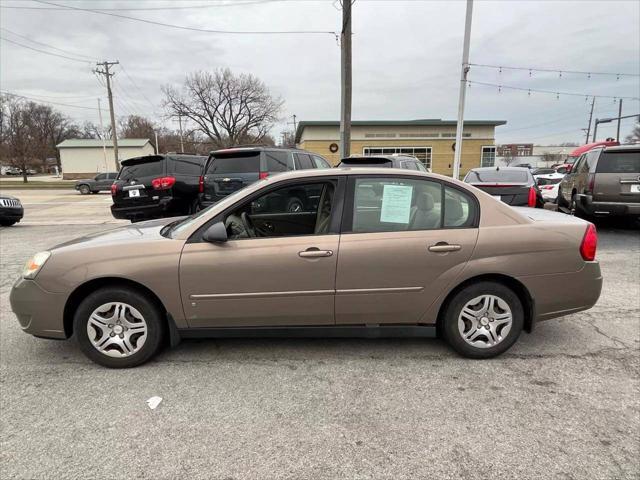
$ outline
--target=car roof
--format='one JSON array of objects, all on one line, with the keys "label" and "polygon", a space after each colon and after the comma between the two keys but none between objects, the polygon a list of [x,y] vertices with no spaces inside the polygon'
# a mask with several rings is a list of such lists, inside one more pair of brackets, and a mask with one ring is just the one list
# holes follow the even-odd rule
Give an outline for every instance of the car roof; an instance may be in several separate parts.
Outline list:
[{"label": "car roof", "polygon": [[587,152],[595,148],[605,146],[610,146],[619,145],[618,141],[605,140],[607,141],[602,141],[586,144],[577,148],[570,153],[569,156],[575,157]]},{"label": "car roof", "polygon": [[495,167],[479,167],[470,169],[470,171],[519,171],[530,172],[530,169],[526,167],[513,167],[509,166],[503,167],[497,167],[493,166]]},{"label": "car roof", "polygon": [[417,158],[407,155],[353,155],[351,156],[342,158],[341,161],[354,161],[352,160],[367,162],[365,161],[378,160],[387,160],[391,161],[398,160],[411,160],[415,161]]},{"label": "car roof", "polygon": [[235,146],[211,151],[209,155],[224,153],[241,152],[245,151],[248,152],[255,151],[257,152],[273,150],[276,151],[294,151],[308,153],[312,153],[305,150],[292,147],[283,147],[264,145],[255,145],[253,146]]},{"label": "car roof", "polygon": [[612,152],[636,151],[636,150],[640,151],[640,144],[624,144],[626,145],[611,146],[605,147],[603,151]]}]

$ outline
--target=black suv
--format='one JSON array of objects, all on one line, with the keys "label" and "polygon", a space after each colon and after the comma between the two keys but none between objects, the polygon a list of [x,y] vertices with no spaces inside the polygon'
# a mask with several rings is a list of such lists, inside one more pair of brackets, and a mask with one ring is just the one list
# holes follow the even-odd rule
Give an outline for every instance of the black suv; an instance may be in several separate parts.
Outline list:
[{"label": "black suv", "polygon": [[208,157],[182,154],[163,154],[138,157],[124,160],[117,178],[111,187],[113,202],[111,209],[114,218],[135,221],[189,214],[197,211],[198,197],[203,190],[203,167]]},{"label": "black suv", "polygon": [[[210,154],[205,167],[204,180],[204,190],[201,196],[200,206],[204,208],[222,199],[232,193],[259,180],[278,173],[292,170],[326,168],[332,168],[327,160],[317,154],[303,150],[260,146],[250,146],[248,147],[236,147],[215,151]],[[300,199],[300,203],[283,207],[288,211],[294,211],[305,203],[305,199]]]}]

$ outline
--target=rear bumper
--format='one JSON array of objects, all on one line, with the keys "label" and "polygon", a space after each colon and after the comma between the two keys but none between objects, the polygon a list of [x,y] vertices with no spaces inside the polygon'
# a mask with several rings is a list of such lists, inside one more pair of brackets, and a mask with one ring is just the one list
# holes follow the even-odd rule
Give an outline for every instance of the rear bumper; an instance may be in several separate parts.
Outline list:
[{"label": "rear bumper", "polygon": [[582,210],[589,215],[602,216],[640,216],[640,203],[624,202],[605,202],[593,201],[593,197],[590,195],[579,195],[579,205]]},{"label": "rear bumper", "polygon": [[111,213],[115,219],[138,220],[151,219],[161,217],[170,209],[173,199],[172,197],[167,197],[159,200],[158,202],[151,204],[128,206],[121,206],[114,203],[111,207]]},{"label": "rear bumper", "polygon": [[526,287],[531,295],[535,305],[535,321],[542,321],[586,310],[594,306],[600,297],[603,279],[598,261],[585,262],[585,266],[578,272],[517,277],[520,282]]},{"label": "rear bumper", "polygon": [[43,289],[33,280],[19,278],[14,284],[10,294],[10,302],[12,311],[14,312],[23,331],[38,337],[57,339],[63,339],[67,338],[64,328],[63,316],[67,295],[49,292]]}]

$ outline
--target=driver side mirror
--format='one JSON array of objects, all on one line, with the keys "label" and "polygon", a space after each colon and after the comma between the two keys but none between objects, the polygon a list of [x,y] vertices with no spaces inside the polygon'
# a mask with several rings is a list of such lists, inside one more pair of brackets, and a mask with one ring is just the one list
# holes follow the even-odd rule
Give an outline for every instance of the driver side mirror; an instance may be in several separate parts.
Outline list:
[{"label": "driver side mirror", "polygon": [[226,242],[228,239],[227,231],[225,226],[223,222],[217,222],[209,227],[204,233],[202,239],[210,243],[217,243]]}]

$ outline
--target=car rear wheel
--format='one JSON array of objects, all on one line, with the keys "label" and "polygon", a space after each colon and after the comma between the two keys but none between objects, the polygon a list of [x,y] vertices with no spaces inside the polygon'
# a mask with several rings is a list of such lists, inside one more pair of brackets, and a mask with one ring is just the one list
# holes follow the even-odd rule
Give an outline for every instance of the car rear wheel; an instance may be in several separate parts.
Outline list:
[{"label": "car rear wheel", "polygon": [[524,313],[522,305],[517,295],[509,288],[501,283],[484,281],[476,283],[468,286],[459,291],[450,301],[445,312],[443,322],[443,334],[450,345],[461,355],[471,358],[490,358],[498,355],[509,349],[516,341],[522,331],[524,320]]},{"label": "car rear wheel", "polygon": [[16,222],[17,221],[3,220],[1,221],[0,222],[0,226],[8,227],[14,225]]},{"label": "car rear wheel", "polygon": [[91,190],[89,186],[87,185],[80,185],[79,188],[80,193],[84,195],[90,194],[91,192]]},{"label": "car rear wheel", "polygon": [[111,368],[124,368],[137,366],[149,360],[159,349],[164,331],[164,325],[160,311],[153,302],[136,290],[118,287],[107,287],[89,294],[77,309],[74,318],[74,331],[81,349],[85,355],[98,364]]}]

